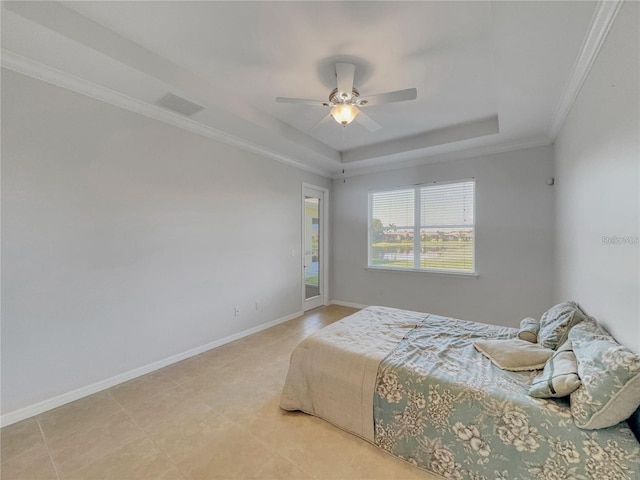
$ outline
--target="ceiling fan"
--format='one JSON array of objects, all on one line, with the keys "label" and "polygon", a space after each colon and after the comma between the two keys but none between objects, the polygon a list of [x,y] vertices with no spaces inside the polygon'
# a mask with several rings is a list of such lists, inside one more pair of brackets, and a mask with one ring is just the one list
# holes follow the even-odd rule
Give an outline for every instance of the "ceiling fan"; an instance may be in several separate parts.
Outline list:
[{"label": "ceiling fan", "polygon": [[363,107],[403,101],[413,100],[417,98],[417,89],[413,88],[373,95],[366,97],[360,97],[360,93],[354,86],[355,65],[347,63],[336,63],[337,88],[333,89],[329,95],[329,101],[323,101],[280,97],[276,97],[276,102],[331,107],[330,113],[326,118],[331,116],[341,125],[346,126],[355,119],[371,132],[380,129],[380,125],[359,109]]}]

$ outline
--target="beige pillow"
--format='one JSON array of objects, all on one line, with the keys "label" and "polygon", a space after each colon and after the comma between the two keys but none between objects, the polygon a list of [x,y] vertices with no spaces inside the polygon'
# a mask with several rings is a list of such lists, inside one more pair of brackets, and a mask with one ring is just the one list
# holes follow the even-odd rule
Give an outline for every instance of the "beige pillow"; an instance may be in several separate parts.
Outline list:
[{"label": "beige pillow", "polygon": [[547,362],[542,373],[533,380],[529,393],[530,396],[538,398],[559,398],[564,397],[572,393],[579,387],[581,382],[578,373],[578,369],[576,357],[574,353],[571,341],[567,341],[559,348]]},{"label": "beige pillow", "polygon": [[518,333],[518,338],[525,340],[532,343],[537,343],[538,332],[540,327],[539,320],[535,319],[531,317],[527,317],[521,321],[520,326]]},{"label": "beige pillow", "polygon": [[504,370],[515,371],[537,370],[542,369],[549,358],[553,355],[554,351],[536,344],[516,338],[512,339],[478,341],[474,343],[474,348],[491,360],[495,365]]}]

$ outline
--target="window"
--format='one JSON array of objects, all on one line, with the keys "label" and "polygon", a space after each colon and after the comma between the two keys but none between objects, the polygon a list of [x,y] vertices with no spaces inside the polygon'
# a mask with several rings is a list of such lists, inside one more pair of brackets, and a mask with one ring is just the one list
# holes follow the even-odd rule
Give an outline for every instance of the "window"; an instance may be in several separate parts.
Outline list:
[{"label": "window", "polygon": [[452,182],[444,182],[369,193],[369,267],[377,268],[462,273],[474,273],[475,268],[474,255],[474,199],[475,181],[471,179]]}]

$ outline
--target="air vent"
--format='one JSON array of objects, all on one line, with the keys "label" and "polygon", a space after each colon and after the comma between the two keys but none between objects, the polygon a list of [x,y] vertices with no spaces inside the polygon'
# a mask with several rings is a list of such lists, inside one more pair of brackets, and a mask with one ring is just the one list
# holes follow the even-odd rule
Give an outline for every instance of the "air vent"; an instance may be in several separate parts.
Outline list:
[{"label": "air vent", "polygon": [[162,107],[186,116],[190,116],[203,109],[204,107],[189,101],[171,93],[169,93],[157,102],[157,104]]}]

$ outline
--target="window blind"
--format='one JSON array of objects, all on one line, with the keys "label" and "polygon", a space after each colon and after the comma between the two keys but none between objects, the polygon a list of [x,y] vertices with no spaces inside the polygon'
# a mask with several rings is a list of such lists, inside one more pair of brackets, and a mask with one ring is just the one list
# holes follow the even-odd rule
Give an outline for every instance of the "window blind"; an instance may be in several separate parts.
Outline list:
[{"label": "window blind", "polygon": [[376,267],[437,271],[474,272],[475,267],[474,248],[475,235],[474,220],[474,207],[475,181],[471,179],[452,182],[423,185],[379,192],[372,192],[369,196],[369,266]]}]

